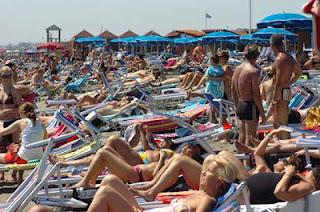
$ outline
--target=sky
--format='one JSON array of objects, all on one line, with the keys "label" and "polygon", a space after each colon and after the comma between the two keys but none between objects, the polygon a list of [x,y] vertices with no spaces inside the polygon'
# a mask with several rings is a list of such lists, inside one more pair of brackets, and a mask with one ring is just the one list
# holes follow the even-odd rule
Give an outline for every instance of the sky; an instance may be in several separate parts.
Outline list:
[{"label": "sky", "polygon": [[[53,24],[55,24],[63,29],[62,34],[62,41],[66,41],[71,40],[72,36],[84,29],[97,36],[103,30],[108,30],[119,36],[129,29],[140,35],[152,30],[164,35],[176,29],[193,29],[200,30],[205,28],[205,13],[211,14],[212,18],[208,20],[208,29],[224,29],[248,28],[249,24],[249,0],[166,0],[50,0],[1,0],[0,25],[0,45],[5,45],[9,43],[16,44],[20,42],[45,42],[46,34],[45,29]],[[301,7],[308,0],[252,0],[252,27],[256,27],[257,22],[270,14],[279,13],[301,13]]]}]

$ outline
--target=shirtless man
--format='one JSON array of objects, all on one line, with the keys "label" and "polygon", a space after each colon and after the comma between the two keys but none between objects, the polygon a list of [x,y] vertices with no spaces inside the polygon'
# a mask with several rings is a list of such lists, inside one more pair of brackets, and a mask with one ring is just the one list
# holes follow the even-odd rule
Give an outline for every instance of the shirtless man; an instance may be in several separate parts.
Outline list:
[{"label": "shirtless man", "polygon": [[203,47],[199,44],[194,48],[194,49],[192,53],[192,58],[197,64],[201,64],[203,61],[205,57],[205,51]]},{"label": "shirtless man", "polygon": [[[283,51],[283,41],[281,35],[273,35],[270,40],[270,45],[276,57],[275,61],[272,68],[273,74],[273,83],[272,104],[270,110],[273,114],[273,121],[274,128],[278,128],[281,125],[288,125],[288,119],[289,109],[288,105],[290,101],[291,97],[291,91],[290,87],[300,76],[303,73],[293,57]],[[279,135],[279,139],[285,139],[289,138],[289,134],[286,132],[284,132]]]},{"label": "shirtless man", "polygon": [[251,136],[255,136],[257,128],[259,117],[260,116],[264,124],[266,118],[263,109],[261,96],[259,91],[260,77],[260,71],[256,65],[256,60],[259,55],[259,51],[257,45],[248,45],[245,49],[245,62],[237,67],[233,75],[232,80],[232,95],[235,101],[237,117],[238,117],[240,125],[240,135],[239,142],[247,144],[245,145],[250,145],[250,140]]}]

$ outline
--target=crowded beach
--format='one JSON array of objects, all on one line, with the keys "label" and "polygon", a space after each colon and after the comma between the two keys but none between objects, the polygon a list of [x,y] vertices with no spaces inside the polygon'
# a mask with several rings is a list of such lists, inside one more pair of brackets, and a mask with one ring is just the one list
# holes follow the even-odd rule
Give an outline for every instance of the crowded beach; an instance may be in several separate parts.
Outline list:
[{"label": "crowded beach", "polygon": [[[245,35],[226,30],[201,32],[194,30],[175,30],[167,36],[156,35],[154,31],[148,35],[139,36],[130,31],[129,36],[109,39],[102,36],[95,37],[84,31],[73,38],[70,47],[60,42],[60,28],[54,25],[46,29],[48,42],[22,52],[0,49],[0,211],[28,211],[35,212],[68,211],[154,212],[163,211],[185,212],[200,211],[293,211],[319,212],[320,184],[320,48],[320,0],[311,0],[302,7],[305,15],[288,13],[270,15],[258,23],[256,31]],[[301,44],[302,33],[309,32],[309,48]],[[59,31],[59,38],[50,37],[50,30]]]}]

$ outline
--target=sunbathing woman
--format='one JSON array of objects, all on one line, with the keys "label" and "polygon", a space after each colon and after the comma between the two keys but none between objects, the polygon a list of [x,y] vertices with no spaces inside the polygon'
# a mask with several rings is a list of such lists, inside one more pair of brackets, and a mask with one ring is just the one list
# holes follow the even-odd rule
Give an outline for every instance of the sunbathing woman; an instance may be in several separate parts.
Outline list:
[{"label": "sunbathing woman", "polygon": [[131,97],[125,97],[120,101],[113,101],[105,106],[105,107],[98,109],[95,111],[90,113],[86,118],[88,121],[92,121],[96,119],[101,119],[103,122],[103,120],[102,116],[106,116],[110,115],[119,114],[128,110],[131,108],[135,108],[136,107],[140,109],[145,112],[149,111],[148,110],[148,106],[143,103],[136,100]]},{"label": "sunbathing woman", "polygon": [[[158,211],[212,211],[216,203],[217,198],[227,192],[231,183],[232,183],[237,179],[238,175],[237,168],[221,157],[211,155],[205,161],[201,174],[199,177],[200,184],[199,189],[188,193],[191,195],[186,198],[177,200],[169,206],[165,208],[159,208]],[[101,188],[99,189],[94,198],[92,203],[87,211],[129,211],[142,211],[135,199],[125,184],[115,176],[108,176],[103,180]],[[150,211],[156,211],[154,209]]]},{"label": "sunbathing woman", "polygon": [[185,50],[182,55],[181,58],[173,58],[169,59],[168,63],[164,68],[167,70],[174,70],[185,64],[188,64],[189,60],[189,55],[191,51],[189,50]]},{"label": "sunbathing woman", "polygon": [[315,191],[320,189],[320,167],[314,168],[303,173],[296,173],[296,167],[292,165],[288,165],[282,173],[278,173],[268,172],[260,173],[250,176],[246,181],[249,188],[250,194],[250,203],[255,204],[272,204],[277,202],[286,201],[294,201],[305,197]]},{"label": "sunbathing woman", "polygon": [[298,138],[287,139],[283,140],[279,140],[277,137],[278,133],[283,131],[287,132],[289,132],[285,129],[280,128],[279,130],[273,130],[260,142],[254,138],[252,136],[251,141],[252,145],[258,147],[254,147],[248,146],[237,141],[236,141],[235,145],[238,151],[244,153],[252,153],[259,154],[259,156],[263,156],[262,153],[264,154],[277,153],[281,152],[282,153],[293,153],[302,149],[303,148],[297,147],[296,143],[298,140]]},{"label": "sunbathing woman", "polygon": [[[43,148],[37,148],[27,149],[26,146],[31,143],[45,139],[47,137],[45,128],[37,118],[34,109],[33,105],[29,103],[24,103],[19,107],[19,111],[21,119],[16,121],[8,127],[4,128],[0,131],[0,136],[8,135],[16,131],[21,132],[21,140],[20,147],[17,147],[17,145],[12,145],[8,152],[4,154],[0,154],[0,163],[5,164],[25,164],[31,160],[41,159],[43,152]],[[22,180],[22,173],[19,177],[19,180]],[[11,176],[16,180],[17,180],[16,176]]]},{"label": "sunbathing woman", "polygon": [[264,158],[264,154],[269,141],[272,139],[273,135],[279,134],[281,132],[281,128],[272,131],[260,144],[255,151],[256,168],[246,180],[250,193],[250,203],[255,204],[271,204],[283,201],[294,201],[304,197],[316,190],[320,190],[320,168],[315,168],[311,170],[304,171],[304,167],[301,161],[295,156],[291,156],[287,159],[282,159],[273,165],[273,173],[268,166]]},{"label": "sunbathing woman", "polygon": [[[174,151],[167,149],[162,149],[158,151],[154,150],[150,150],[137,152],[132,149],[125,141],[118,137],[110,137],[107,142],[103,149],[99,150],[92,160],[89,168],[85,176],[75,187],[94,187],[97,178],[102,171],[107,167],[109,171],[117,176],[125,182],[135,182],[148,181],[152,179],[164,165],[166,160],[170,158],[174,155]],[[199,153],[197,147],[190,146],[190,147],[184,149],[183,154],[193,156]],[[68,163],[68,165],[76,165],[75,163],[69,164],[67,161],[63,164]]]},{"label": "sunbathing woman", "polygon": [[44,77],[44,73],[46,72],[46,67],[43,66],[38,68],[36,73],[32,76],[30,86],[34,89],[38,89],[42,87],[48,92],[50,92],[50,95],[54,95],[57,91],[57,90],[61,88],[66,84],[62,83],[53,83],[53,81],[46,80]]},{"label": "sunbathing woman", "polygon": [[145,60],[143,55],[137,55],[139,56],[133,59],[135,59],[131,65],[130,66],[131,70],[134,71],[145,70],[147,66],[147,62]]},{"label": "sunbathing woman", "polygon": [[[178,180],[180,175],[182,175],[186,182],[188,186],[192,189],[197,190],[200,186],[199,182],[201,171],[201,165],[195,161],[188,157],[181,155],[175,155],[160,171],[155,177],[152,181],[145,186],[133,190],[137,195],[141,196],[147,200],[153,200],[159,193],[164,191],[174,185]],[[238,179],[242,180],[247,178],[248,174],[244,166],[239,159],[234,156],[231,152],[223,151],[218,154],[219,157],[222,157],[229,163],[233,166],[237,167]]]}]

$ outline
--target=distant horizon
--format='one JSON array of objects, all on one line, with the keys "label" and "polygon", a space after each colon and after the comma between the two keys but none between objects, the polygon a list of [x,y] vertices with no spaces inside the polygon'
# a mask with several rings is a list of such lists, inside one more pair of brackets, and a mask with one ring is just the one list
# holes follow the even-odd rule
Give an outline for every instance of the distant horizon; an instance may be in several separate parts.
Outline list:
[{"label": "distant horizon", "polygon": [[[62,0],[51,1],[47,0],[31,0],[25,1],[11,0],[2,2],[2,11],[0,14],[0,22],[1,28],[0,45],[17,44],[22,42],[33,43],[42,43],[46,42],[46,36],[45,29],[54,24],[62,29],[62,37],[61,41],[70,41],[73,36],[84,29],[96,36],[106,30],[111,32],[118,36],[129,30],[141,35],[145,34],[152,30],[164,36],[173,30],[186,29],[203,30],[205,27],[205,14],[208,13],[212,18],[208,20],[208,29],[227,29],[231,30],[238,29],[249,28],[249,0],[233,0],[230,8],[230,2],[214,0],[203,0],[186,2],[183,0],[178,0],[172,1],[168,0],[156,1],[140,0],[138,1],[124,0],[120,2],[115,1],[95,0],[88,1],[84,0],[70,0],[66,1]],[[265,17],[272,14],[285,12],[290,13],[298,13],[302,14],[301,9],[306,0],[270,0],[266,1],[252,0],[252,29],[256,28],[256,23]]]}]

